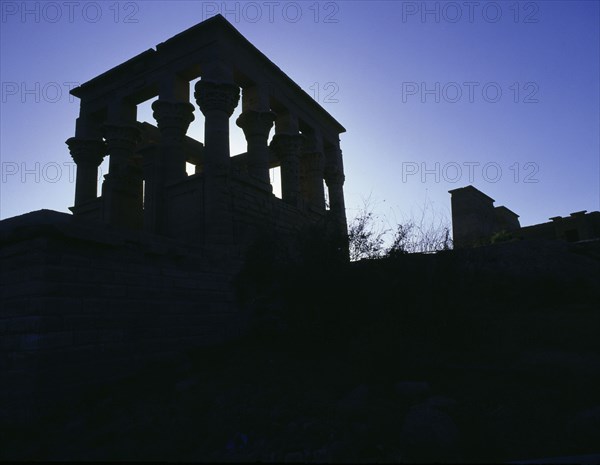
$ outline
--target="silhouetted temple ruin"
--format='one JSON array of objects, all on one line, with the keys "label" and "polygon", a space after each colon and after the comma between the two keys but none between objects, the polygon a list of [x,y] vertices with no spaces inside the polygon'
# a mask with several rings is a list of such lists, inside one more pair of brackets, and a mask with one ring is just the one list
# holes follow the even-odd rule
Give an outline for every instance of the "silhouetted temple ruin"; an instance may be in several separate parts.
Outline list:
[{"label": "silhouetted temple ruin", "polygon": [[[255,308],[240,301],[236,280],[253,245],[275,240],[290,253],[306,231],[319,233],[334,260],[348,258],[346,221],[343,190],[344,172],[338,135],[345,129],[303,90],[220,16],[216,16],[195,26],[78,87],[71,92],[82,101],[74,136],[66,141],[77,168],[75,200],[71,215],[44,209],[0,221],[0,298],[2,337],[0,391],[5,407],[0,417],[8,423],[37,416],[59,396],[68,397],[73,386],[121,377],[151,360],[169,359],[192,347],[231,340],[248,331]],[[236,122],[247,139],[247,152],[230,157],[229,120],[240,100],[242,112]],[[186,136],[197,108],[190,100],[190,82],[196,79],[194,99],[204,117],[204,142]],[[152,105],[157,125],[137,122],[137,105],[158,97]],[[282,199],[274,195],[269,169],[280,167]],[[110,165],[98,197],[98,171],[105,156]],[[194,174],[188,175],[186,164],[195,165]]]},{"label": "silhouetted temple ruin", "polygon": [[[260,229],[270,228],[288,232],[329,219],[333,233],[342,238],[347,234],[343,191],[344,171],[338,135],[346,130],[315,101],[219,15],[187,30],[80,86],[71,92],[82,101],[75,134],[67,143],[77,167],[75,205],[71,209],[75,216],[103,222],[113,226],[145,231],[208,246],[243,246],[251,242]],[[230,157],[229,120],[241,98],[242,113],[235,123],[243,130],[247,143],[247,152]],[[193,122],[196,107],[190,102],[190,82],[200,77],[192,97],[204,116],[204,144],[185,136]],[[136,121],[137,105],[157,97],[152,106],[157,127]],[[282,200],[273,195],[268,171],[276,166],[281,168]],[[109,171],[103,182],[101,196],[96,196],[98,167],[106,155],[110,158]],[[195,164],[195,174],[188,176],[185,163]],[[324,180],[328,188],[330,208],[326,210]],[[268,139],[274,125],[274,137]]]}]

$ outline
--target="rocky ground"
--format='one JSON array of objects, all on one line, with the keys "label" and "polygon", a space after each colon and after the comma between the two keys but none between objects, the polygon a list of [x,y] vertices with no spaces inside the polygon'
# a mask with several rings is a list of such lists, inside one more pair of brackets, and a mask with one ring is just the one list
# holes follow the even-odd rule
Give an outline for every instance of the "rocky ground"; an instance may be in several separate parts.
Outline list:
[{"label": "rocky ground", "polygon": [[53,403],[41,419],[2,431],[0,458],[35,460],[113,460],[341,462],[491,462],[597,453],[600,440],[600,343],[597,335],[600,324],[597,249],[565,249],[519,266],[522,251],[514,249],[490,253],[482,259],[452,255],[435,259],[419,257],[356,264],[343,269],[307,267],[284,272],[275,266],[254,269],[240,281],[241,303],[253,306],[257,317],[252,333],[244,339],[223,346],[188,350],[173,360],[153,361],[126,378],[78,390],[67,399]]},{"label": "rocky ground", "polygon": [[505,362],[483,363],[478,355],[452,353],[440,359],[431,354],[417,356],[418,364],[393,363],[393,355],[383,363],[337,352],[319,353],[299,347],[272,347],[247,341],[233,346],[188,354],[177,362],[153,364],[126,379],[85,391],[58,405],[37,424],[22,426],[7,433],[5,439],[18,457],[27,459],[80,460],[133,460],[339,462],[376,462],[429,461],[494,462],[529,458],[590,453],[596,450],[600,431],[600,404],[596,390],[600,376],[598,358],[582,352],[532,351]]}]

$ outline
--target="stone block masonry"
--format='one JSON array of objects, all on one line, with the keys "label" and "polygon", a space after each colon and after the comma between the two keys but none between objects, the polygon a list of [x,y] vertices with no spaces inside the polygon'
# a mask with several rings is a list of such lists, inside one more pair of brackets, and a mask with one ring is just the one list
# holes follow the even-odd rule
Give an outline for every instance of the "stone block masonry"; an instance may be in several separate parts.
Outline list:
[{"label": "stone block masonry", "polygon": [[44,400],[75,387],[82,382],[91,383],[120,376],[150,360],[167,357],[183,349],[230,340],[243,332],[247,318],[235,304],[233,280],[241,265],[240,258],[221,255],[217,261],[206,249],[148,233],[122,231],[61,213],[42,210],[3,221],[0,228],[1,253],[0,288],[0,369],[3,374],[0,383],[0,394],[3,399],[2,419],[28,418],[44,409]]}]

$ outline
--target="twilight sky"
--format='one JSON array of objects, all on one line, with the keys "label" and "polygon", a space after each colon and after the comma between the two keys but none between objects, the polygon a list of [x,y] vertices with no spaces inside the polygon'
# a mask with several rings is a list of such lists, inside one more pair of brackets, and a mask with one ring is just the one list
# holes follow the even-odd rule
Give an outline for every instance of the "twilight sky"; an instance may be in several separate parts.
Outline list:
[{"label": "twilight sky", "polygon": [[[600,210],[600,14],[598,1],[461,1],[211,2],[197,1],[1,2],[0,79],[2,87],[0,120],[0,215],[2,219],[44,208],[65,211],[73,204],[75,168],[64,141],[73,135],[80,102],[67,91],[218,12],[348,129],[340,138],[345,162],[347,215],[349,219],[369,195],[379,213],[391,222],[417,217],[426,203],[429,214],[450,219],[449,190],[471,184],[519,214],[522,226],[547,221],[550,216],[565,216],[577,210]],[[240,108],[232,117],[232,155],[246,150],[243,135],[234,123]],[[203,140],[199,109],[188,135]],[[139,108],[138,119],[154,123],[148,101]]]}]

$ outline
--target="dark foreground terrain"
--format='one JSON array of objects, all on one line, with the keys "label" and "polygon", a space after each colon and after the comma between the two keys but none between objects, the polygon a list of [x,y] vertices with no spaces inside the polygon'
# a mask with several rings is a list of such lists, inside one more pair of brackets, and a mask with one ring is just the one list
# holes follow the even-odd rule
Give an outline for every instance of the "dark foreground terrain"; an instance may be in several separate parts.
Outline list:
[{"label": "dark foreground terrain", "polygon": [[252,334],[232,344],[189,350],[170,360],[149,360],[143,369],[121,379],[79,388],[61,400],[52,396],[42,417],[1,428],[0,459],[55,460],[118,460],[342,462],[489,462],[598,453],[600,441],[600,309],[600,244],[519,243],[425,256],[417,255],[343,265],[333,264],[317,252],[294,267],[280,265],[272,249],[267,260],[259,249],[239,278],[239,302],[256,314]]}]

